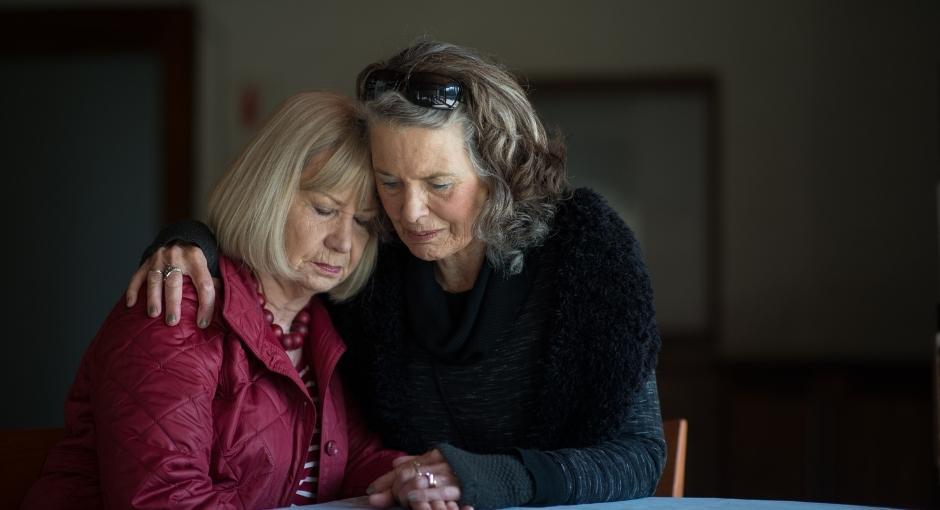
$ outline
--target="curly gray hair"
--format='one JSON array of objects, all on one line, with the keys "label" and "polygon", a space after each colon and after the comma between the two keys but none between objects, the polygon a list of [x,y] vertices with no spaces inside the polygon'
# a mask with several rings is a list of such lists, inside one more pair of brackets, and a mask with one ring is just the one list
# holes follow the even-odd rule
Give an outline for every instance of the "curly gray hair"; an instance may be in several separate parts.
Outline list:
[{"label": "curly gray hair", "polygon": [[427,72],[448,76],[460,82],[463,88],[463,98],[455,110],[442,110],[415,105],[398,92],[387,92],[366,103],[366,122],[389,121],[402,125],[437,129],[457,122],[462,126],[467,150],[474,168],[488,188],[489,195],[474,227],[474,235],[485,242],[487,259],[499,272],[516,275],[524,268],[524,250],[541,244],[547,236],[559,201],[568,190],[565,162],[565,148],[559,136],[549,136],[518,81],[500,65],[467,48],[437,41],[420,41],[389,59],[368,65],[357,77],[358,97],[363,98],[365,82],[371,72],[382,68],[404,73]]}]

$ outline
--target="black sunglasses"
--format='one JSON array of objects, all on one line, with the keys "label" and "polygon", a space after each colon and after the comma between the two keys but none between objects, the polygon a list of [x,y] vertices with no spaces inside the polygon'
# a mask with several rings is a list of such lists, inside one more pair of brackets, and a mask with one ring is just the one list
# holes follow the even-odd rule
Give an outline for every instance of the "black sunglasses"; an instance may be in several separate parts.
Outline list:
[{"label": "black sunglasses", "polygon": [[397,91],[403,94],[412,103],[428,108],[452,110],[458,107],[463,95],[463,88],[459,82],[449,77],[433,73],[421,72],[414,72],[406,74],[386,69],[380,69],[371,72],[365,80],[361,95],[361,99],[368,101],[376,98],[389,91]]}]

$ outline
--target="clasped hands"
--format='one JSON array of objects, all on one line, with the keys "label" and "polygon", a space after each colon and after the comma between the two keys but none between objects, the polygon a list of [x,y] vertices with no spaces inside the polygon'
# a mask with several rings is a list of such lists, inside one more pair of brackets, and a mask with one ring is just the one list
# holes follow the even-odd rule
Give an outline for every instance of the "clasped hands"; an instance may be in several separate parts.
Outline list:
[{"label": "clasped hands", "polygon": [[460,485],[447,461],[436,448],[420,456],[404,456],[396,458],[393,462],[393,469],[373,482],[368,489],[370,506],[382,509],[397,505],[414,510],[474,510],[469,506],[459,507],[457,502],[461,496]]}]

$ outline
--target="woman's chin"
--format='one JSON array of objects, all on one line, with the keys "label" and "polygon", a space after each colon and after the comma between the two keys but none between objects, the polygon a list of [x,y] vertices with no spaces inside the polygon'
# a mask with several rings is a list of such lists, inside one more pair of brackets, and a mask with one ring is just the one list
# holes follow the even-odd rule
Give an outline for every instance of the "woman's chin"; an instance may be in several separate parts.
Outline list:
[{"label": "woman's chin", "polygon": [[420,245],[414,246],[409,245],[408,248],[412,255],[419,259],[430,262],[436,261],[440,258],[436,250],[430,248],[424,245]]},{"label": "woman's chin", "polygon": [[309,294],[311,298],[314,295],[328,292],[333,289],[342,282],[344,278],[340,277],[335,278],[325,277],[320,274],[307,274],[303,275],[303,279],[297,282],[299,288],[298,293]]}]

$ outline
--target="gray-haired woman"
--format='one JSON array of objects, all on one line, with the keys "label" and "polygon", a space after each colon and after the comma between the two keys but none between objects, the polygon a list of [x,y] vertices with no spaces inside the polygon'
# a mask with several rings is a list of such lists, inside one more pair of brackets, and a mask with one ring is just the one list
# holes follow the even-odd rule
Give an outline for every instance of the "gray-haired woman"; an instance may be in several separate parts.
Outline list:
[{"label": "gray-haired woman", "polygon": [[[663,468],[665,451],[655,376],[656,357],[660,346],[648,276],[632,233],[599,196],[590,190],[567,188],[563,145],[547,135],[519,83],[500,66],[466,48],[425,40],[363,70],[357,82],[359,97],[365,101],[376,187],[396,239],[381,246],[376,271],[366,290],[352,301],[331,306],[331,313],[349,348],[345,369],[348,381],[386,445],[421,455],[399,459],[394,470],[372,483],[370,502],[380,508],[399,502],[419,510],[443,510],[444,501],[457,499],[476,508],[583,503],[644,497],[652,494]],[[198,248],[178,248],[158,251],[138,272],[138,280],[152,268],[174,263],[204,282],[208,279]],[[159,309],[159,286],[147,292],[152,305]],[[172,236],[197,243],[198,234]]]}]

